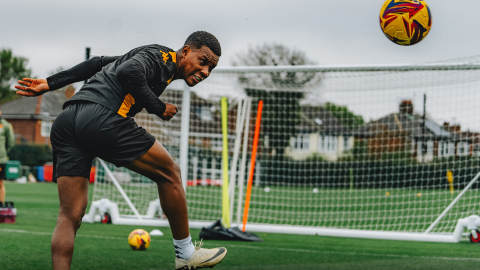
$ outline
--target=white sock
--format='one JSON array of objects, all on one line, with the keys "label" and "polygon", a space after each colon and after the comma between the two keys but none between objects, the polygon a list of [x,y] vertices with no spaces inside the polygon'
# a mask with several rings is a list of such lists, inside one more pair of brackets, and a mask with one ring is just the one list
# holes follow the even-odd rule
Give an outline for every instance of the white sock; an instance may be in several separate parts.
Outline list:
[{"label": "white sock", "polygon": [[195,248],[195,247],[192,243],[190,234],[186,239],[181,240],[177,240],[173,239],[174,245],[175,247],[176,257],[182,259],[186,260],[190,259],[194,252]]}]

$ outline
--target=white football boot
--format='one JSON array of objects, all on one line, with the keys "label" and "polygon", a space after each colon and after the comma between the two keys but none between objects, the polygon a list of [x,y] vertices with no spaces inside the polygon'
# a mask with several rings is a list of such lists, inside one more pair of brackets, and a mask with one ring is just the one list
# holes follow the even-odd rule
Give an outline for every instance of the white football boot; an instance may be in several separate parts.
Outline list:
[{"label": "white football boot", "polygon": [[176,258],[175,263],[175,270],[193,270],[207,268],[212,268],[223,260],[227,253],[227,249],[223,247],[210,249],[206,249],[202,248],[203,242],[201,241],[197,243],[195,240],[195,250],[193,254],[190,259],[186,260],[180,258]]}]

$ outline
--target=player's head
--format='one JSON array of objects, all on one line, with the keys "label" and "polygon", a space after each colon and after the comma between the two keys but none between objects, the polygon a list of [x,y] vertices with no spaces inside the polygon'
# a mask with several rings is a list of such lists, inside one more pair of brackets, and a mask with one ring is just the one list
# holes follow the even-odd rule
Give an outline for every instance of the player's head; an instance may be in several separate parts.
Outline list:
[{"label": "player's head", "polygon": [[204,31],[198,31],[191,34],[187,39],[181,50],[182,56],[178,66],[179,71],[186,83],[190,86],[194,86],[208,77],[210,73],[216,66],[221,55],[221,48],[220,44],[214,35]]}]

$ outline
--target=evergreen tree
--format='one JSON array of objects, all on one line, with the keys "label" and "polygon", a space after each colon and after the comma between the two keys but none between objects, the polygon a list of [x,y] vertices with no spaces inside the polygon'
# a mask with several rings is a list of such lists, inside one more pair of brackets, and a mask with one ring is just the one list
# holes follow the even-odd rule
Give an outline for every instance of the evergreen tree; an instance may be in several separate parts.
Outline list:
[{"label": "evergreen tree", "polygon": [[10,49],[2,49],[0,52],[0,104],[15,99],[17,96],[12,86],[16,81],[25,77],[30,77],[31,71],[26,68],[27,60],[26,58],[14,56]]}]

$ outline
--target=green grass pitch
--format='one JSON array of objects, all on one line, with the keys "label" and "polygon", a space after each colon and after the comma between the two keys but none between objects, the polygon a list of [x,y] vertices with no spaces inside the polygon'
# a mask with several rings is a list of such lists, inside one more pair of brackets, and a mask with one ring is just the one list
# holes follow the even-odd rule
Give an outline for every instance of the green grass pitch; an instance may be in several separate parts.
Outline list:
[{"label": "green grass pitch", "polygon": [[[301,187],[279,186],[270,188],[267,194],[262,187],[252,187],[252,198],[256,199],[250,204],[249,222],[270,224],[344,228],[370,230],[424,232],[448,206],[460,192],[458,189],[453,195],[449,190],[441,189],[396,189],[392,188],[374,189],[357,189],[353,190],[329,188],[320,188],[317,193],[312,192],[313,187]],[[221,216],[222,192],[221,187],[201,186],[187,187],[187,198],[190,208],[196,209],[190,213],[190,219],[201,220],[206,217],[211,217],[214,211],[217,216]],[[478,189],[472,189],[467,191],[435,228],[432,232],[443,233],[452,233],[459,218],[463,218],[471,215],[476,203],[480,199]],[[234,209],[238,209],[236,201]],[[205,198],[209,198],[207,204]],[[388,191],[389,196],[385,196]]]},{"label": "green grass pitch", "polygon": [[[229,255],[215,269],[247,270],[252,269],[279,270],[296,269],[412,269],[478,269],[480,262],[480,246],[463,241],[457,244],[431,243],[399,241],[375,240],[260,233],[265,242],[257,243],[218,241],[205,241],[204,247],[226,246]],[[58,198],[55,184],[46,183],[30,184],[22,184],[6,183],[7,199],[15,202],[18,210],[17,224],[0,224],[0,269],[51,269],[50,242],[58,210]],[[77,235],[72,269],[173,269],[174,253],[171,234],[168,228],[160,228],[166,235],[152,237],[151,247],[145,251],[132,251],[128,245],[127,240],[128,233],[140,226],[124,226],[97,224],[83,224]],[[193,238],[197,240],[199,231],[195,229],[190,231]],[[149,232],[153,227],[142,227]],[[90,185],[90,199],[93,189]]]}]

